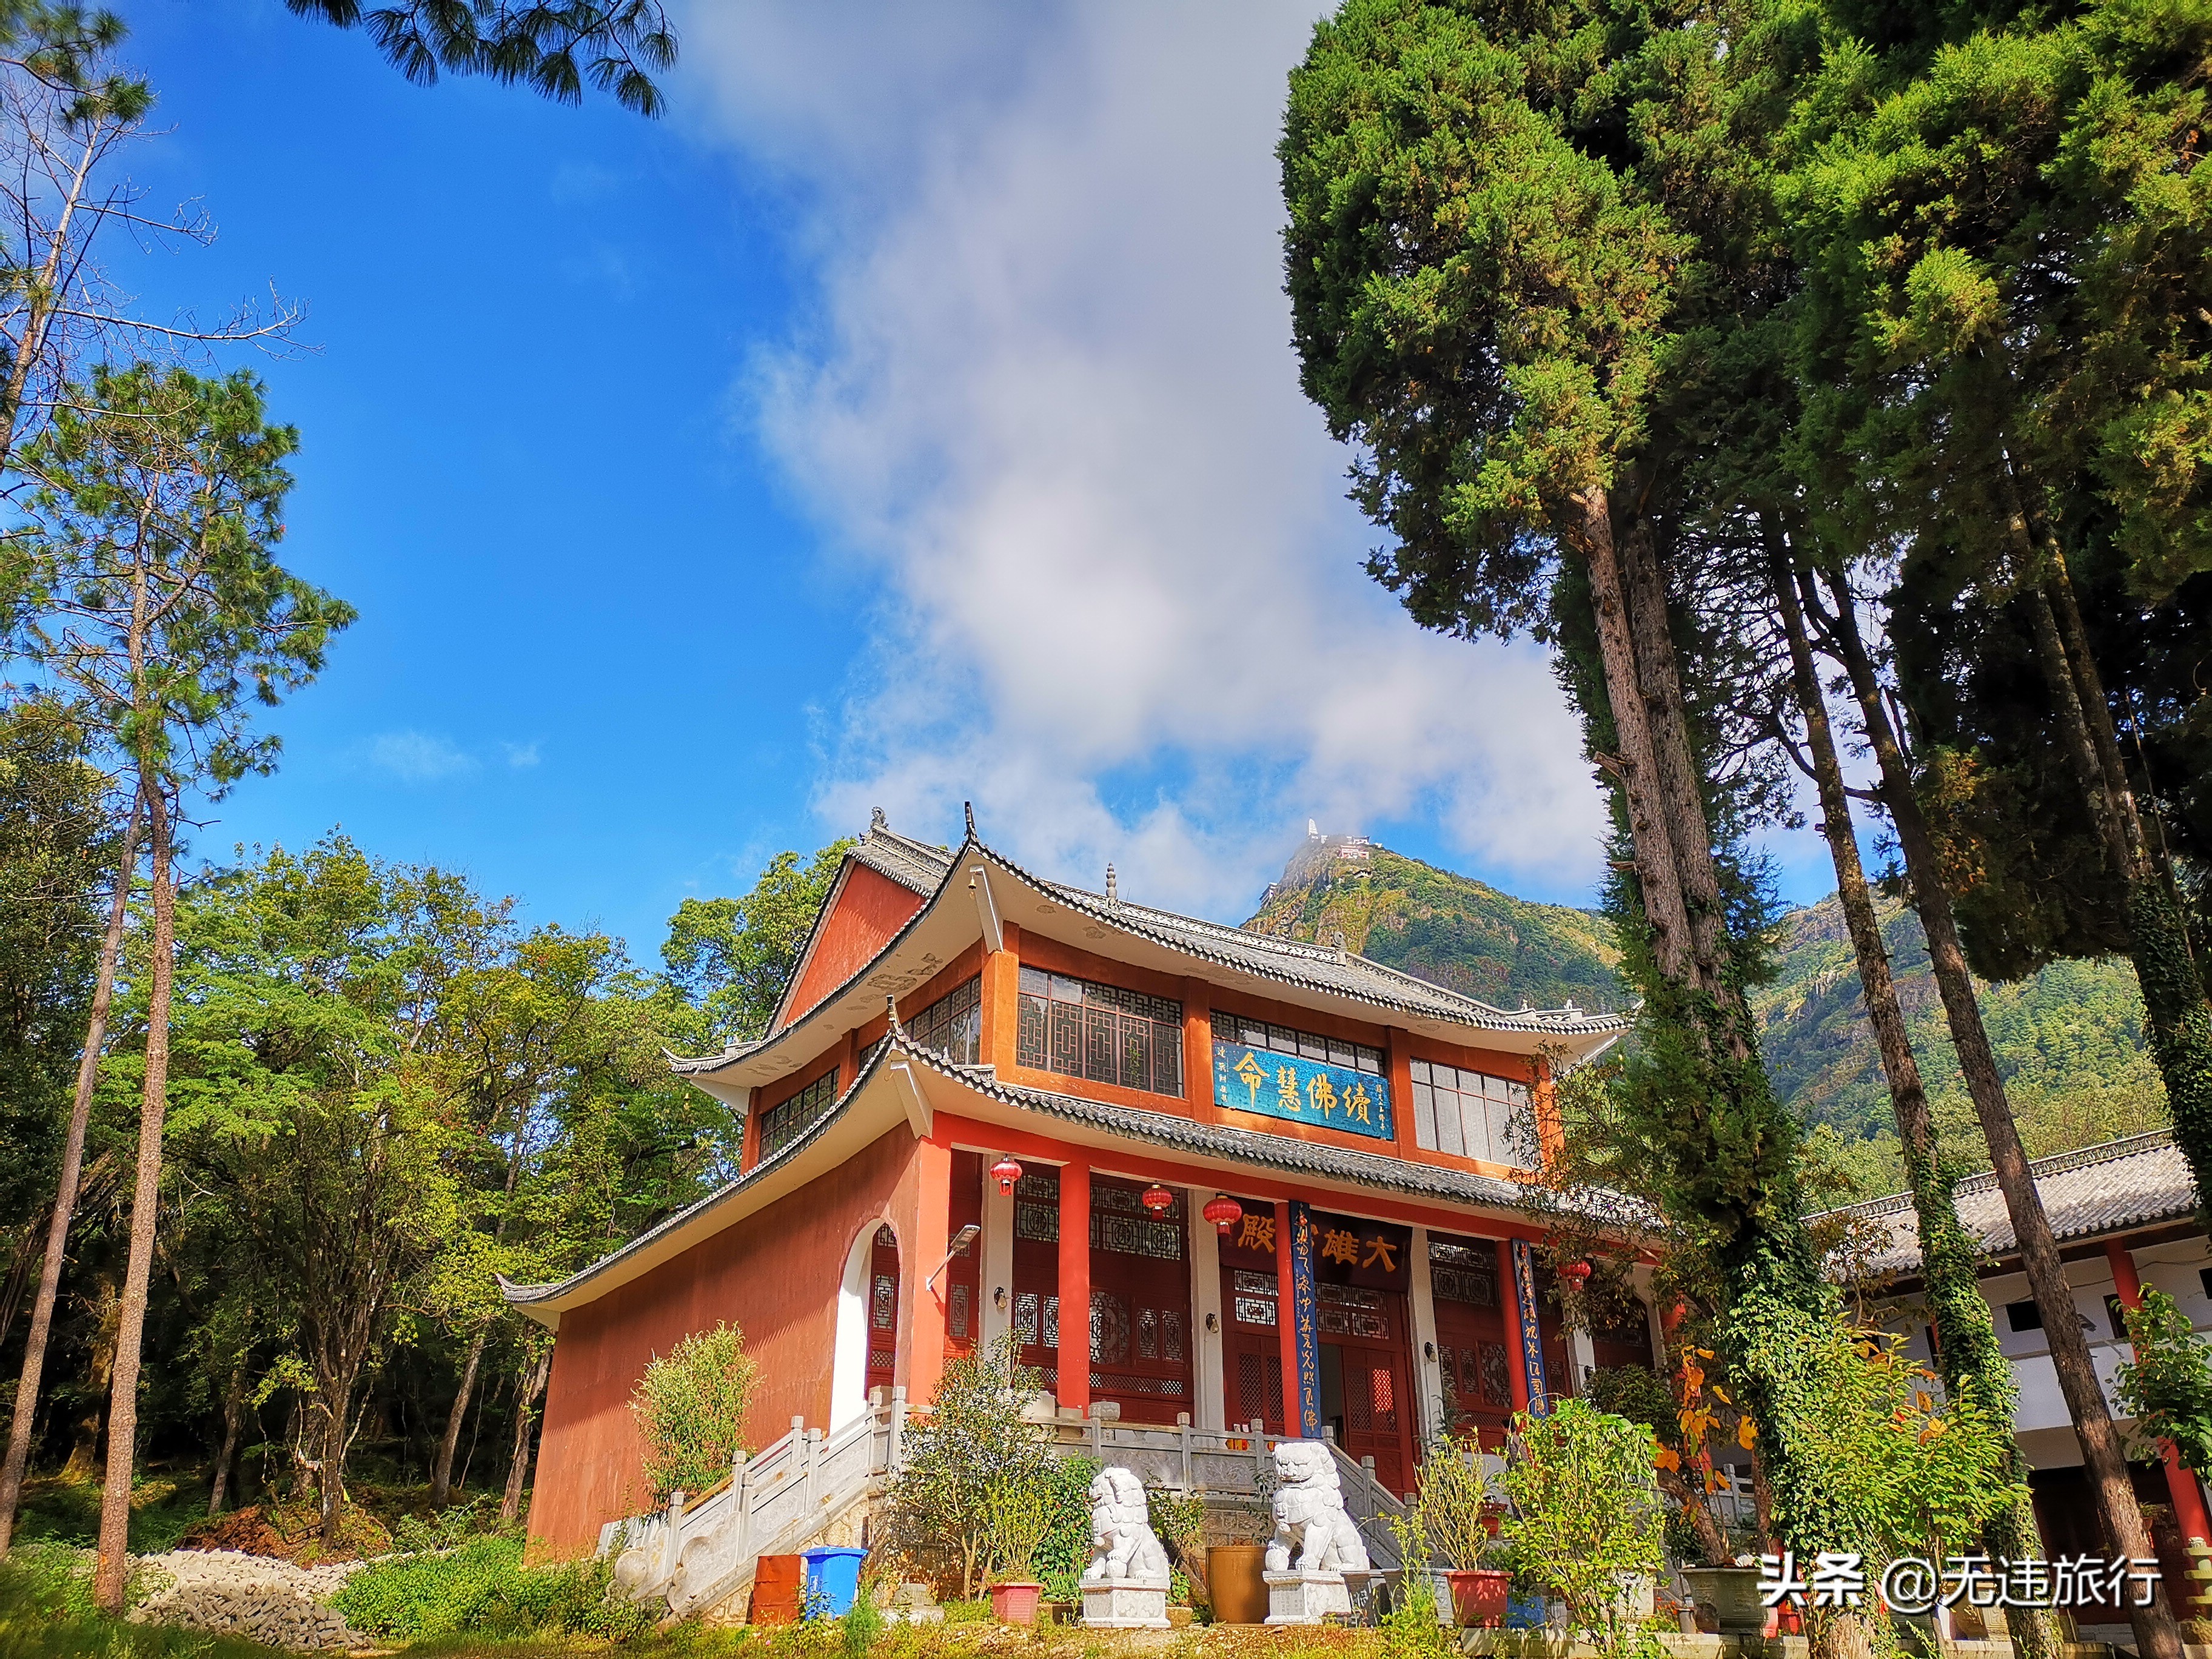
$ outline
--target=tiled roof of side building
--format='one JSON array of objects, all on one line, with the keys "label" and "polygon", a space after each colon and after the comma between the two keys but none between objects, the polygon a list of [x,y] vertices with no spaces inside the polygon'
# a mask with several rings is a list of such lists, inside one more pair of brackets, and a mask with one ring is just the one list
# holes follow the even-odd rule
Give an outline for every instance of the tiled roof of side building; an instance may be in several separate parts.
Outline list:
[{"label": "tiled roof of side building", "polygon": [[[2197,1192],[2185,1160],[2169,1130],[2160,1130],[2036,1159],[2030,1166],[2056,1237],[2060,1243],[2185,1221],[2197,1211]],[[1870,1221],[1885,1233],[1865,1264],[1873,1273],[1912,1273],[1921,1267],[1917,1220],[1909,1193],[1852,1205],[1836,1213]],[[2018,1243],[1993,1172],[1983,1171],[1958,1182],[1956,1206],[1961,1222],[1983,1251],[2000,1258],[2017,1253]]]}]

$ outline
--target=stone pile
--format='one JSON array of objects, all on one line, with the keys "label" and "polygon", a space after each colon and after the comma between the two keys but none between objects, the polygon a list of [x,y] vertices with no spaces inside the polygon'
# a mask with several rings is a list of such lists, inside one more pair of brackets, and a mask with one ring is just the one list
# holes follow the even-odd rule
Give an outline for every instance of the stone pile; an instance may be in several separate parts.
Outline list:
[{"label": "stone pile", "polygon": [[231,1551],[180,1550],[139,1559],[154,1588],[129,1615],[133,1621],[174,1626],[204,1632],[240,1636],[295,1652],[358,1648],[368,1644],[327,1602],[363,1563],[344,1561],[307,1569],[280,1559]]}]

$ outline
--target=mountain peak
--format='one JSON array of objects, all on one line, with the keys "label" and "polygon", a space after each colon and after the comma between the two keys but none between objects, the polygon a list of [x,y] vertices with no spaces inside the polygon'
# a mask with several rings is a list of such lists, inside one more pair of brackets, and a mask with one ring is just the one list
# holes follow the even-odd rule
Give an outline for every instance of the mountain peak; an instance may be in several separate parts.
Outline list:
[{"label": "mountain peak", "polygon": [[1281,877],[1269,885],[1245,929],[1344,949],[1504,1009],[1562,1006],[1569,1001],[1601,1012],[1620,1009],[1627,1000],[1614,969],[1619,958],[1608,923],[1595,912],[1517,899],[1481,882],[1400,855],[1360,835],[1322,835],[1310,820],[1308,839],[1290,857]]}]

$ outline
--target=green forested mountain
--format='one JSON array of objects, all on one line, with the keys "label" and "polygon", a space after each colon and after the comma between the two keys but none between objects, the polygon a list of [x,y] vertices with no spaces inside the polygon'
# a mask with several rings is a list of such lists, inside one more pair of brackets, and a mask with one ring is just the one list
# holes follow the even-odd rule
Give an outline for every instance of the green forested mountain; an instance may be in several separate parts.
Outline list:
[{"label": "green forested mountain", "polygon": [[[1480,882],[1403,857],[1357,837],[1311,837],[1270,889],[1247,928],[1346,947],[1383,963],[1510,1009],[1522,1004],[1617,1009],[1626,1003],[1607,921],[1596,912],[1516,899]],[[2039,1155],[2142,1130],[2166,1121],[2166,1095],[2142,1036],[2142,1009],[2132,969],[2123,959],[2058,962],[2020,982],[1982,986],[1984,1012],[2031,1154]],[[1778,1091],[1808,1125],[1833,1133],[1836,1159],[1863,1189],[1888,1191],[1900,1185],[1891,1109],[1839,907],[1833,897],[1786,914],[1778,924],[1773,979],[1753,995],[1765,1055]],[[1918,921],[1896,900],[1881,901],[1885,929],[1929,1097],[1950,1145],[1968,1165],[1981,1163],[1980,1139],[1947,1034]]]},{"label": "green forested mountain", "polygon": [[[2142,1006],[2133,969],[2124,959],[2062,960],[2018,982],[1979,985],[1984,1014],[2029,1152],[2035,1156],[2154,1127],[2167,1121],[2165,1091],[2142,1037]],[[1774,978],[1752,997],[1761,1026],[1761,1047],[1777,1088],[1804,1121],[1832,1129],[1844,1145],[1846,1164],[1863,1184],[1893,1184],[1897,1171],[1891,1109],[1839,906],[1834,896],[1789,914],[1779,923]],[[1878,900],[1899,990],[1929,1098],[1948,1142],[1971,1165],[1984,1162],[1972,1110],[1945,1027],[1918,920],[1896,899]]]},{"label": "green forested mountain", "polygon": [[1619,958],[1607,921],[1596,912],[1518,899],[1479,881],[1403,857],[1358,837],[1314,836],[1293,856],[1245,928],[1317,943],[1338,943],[1370,959],[1502,1007],[1558,1007],[1571,1000],[1584,1009],[1618,1010],[1626,1000],[1613,968]]}]

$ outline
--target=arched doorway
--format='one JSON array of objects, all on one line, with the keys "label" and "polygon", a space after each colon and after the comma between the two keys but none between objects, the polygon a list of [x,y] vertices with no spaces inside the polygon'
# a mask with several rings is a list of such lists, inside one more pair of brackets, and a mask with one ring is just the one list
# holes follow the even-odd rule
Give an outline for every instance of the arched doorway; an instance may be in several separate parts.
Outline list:
[{"label": "arched doorway", "polygon": [[830,1429],[834,1431],[859,1418],[866,1409],[870,1389],[891,1387],[895,1374],[901,1275],[896,1234],[887,1223],[872,1223],[859,1232],[848,1250],[840,1287],[834,1352]]}]

